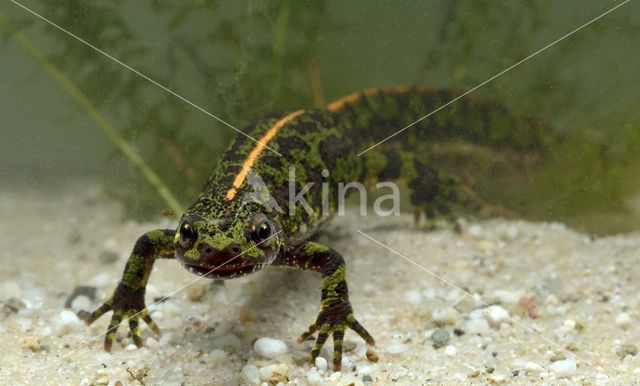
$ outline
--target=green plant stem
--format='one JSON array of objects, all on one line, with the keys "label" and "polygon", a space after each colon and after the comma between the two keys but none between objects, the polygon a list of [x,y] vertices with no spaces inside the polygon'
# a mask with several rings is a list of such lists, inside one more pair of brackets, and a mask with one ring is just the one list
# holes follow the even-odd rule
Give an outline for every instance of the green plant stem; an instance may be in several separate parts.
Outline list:
[{"label": "green plant stem", "polygon": [[[161,179],[139,155],[136,151],[106,120],[85,95],[57,66],[47,59],[43,52],[24,35],[20,32],[12,32],[12,38],[41,65],[44,70],[56,80],[63,90],[67,92],[94,121],[107,137],[111,140],[130,162],[136,166],[147,180],[155,189],[160,196],[171,209],[178,215],[184,212],[183,208]],[[8,25],[7,20],[0,11],[0,25],[4,26]]]}]

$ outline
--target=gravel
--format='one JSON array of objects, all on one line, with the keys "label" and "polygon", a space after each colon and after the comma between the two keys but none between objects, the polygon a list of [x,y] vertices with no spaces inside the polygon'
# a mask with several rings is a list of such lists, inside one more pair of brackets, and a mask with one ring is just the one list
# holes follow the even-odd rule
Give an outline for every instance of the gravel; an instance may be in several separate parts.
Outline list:
[{"label": "gravel", "polygon": [[[158,259],[147,289],[147,307],[163,333],[158,337],[141,322],[141,331],[145,347],[137,350],[124,326],[117,331],[111,355],[102,351],[102,340],[111,316],[110,312],[88,328],[74,313],[79,309],[94,310],[111,294],[121,275],[126,255],[140,235],[151,229],[176,227],[173,219],[163,218],[144,223],[127,220],[123,208],[89,181],[62,184],[46,191],[0,192],[3,217],[13,219],[0,225],[0,384],[76,384],[80,385],[153,384],[298,384],[330,385],[391,384],[630,384],[640,377],[638,313],[637,279],[640,275],[640,234],[595,238],[555,223],[496,220],[461,224],[462,234],[443,229],[428,232],[413,228],[411,215],[388,218],[337,217],[319,238],[346,256],[350,295],[356,317],[376,339],[376,347],[369,347],[351,330],[345,336],[344,368],[339,374],[331,371],[332,346],[330,338],[314,365],[308,362],[313,340],[296,344],[296,339],[318,315],[320,278],[315,273],[271,268],[243,278],[226,281],[224,287],[202,280],[200,288],[173,293],[196,277],[171,260]],[[352,230],[358,229],[473,295],[472,298]],[[96,259],[76,257],[109,250],[120,254],[116,263],[102,264]],[[71,244],[68,236],[76,229],[83,236]],[[93,294],[76,292],[78,286],[88,286]],[[165,295],[171,298],[156,304],[152,300]],[[93,205],[83,204],[92,196]],[[16,239],[14,229],[22,230]]]},{"label": "gravel", "polygon": [[431,340],[433,341],[433,347],[437,349],[444,346],[448,343],[450,339],[450,335],[448,331],[447,330],[443,328],[439,328],[433,332],[431,336]]}]

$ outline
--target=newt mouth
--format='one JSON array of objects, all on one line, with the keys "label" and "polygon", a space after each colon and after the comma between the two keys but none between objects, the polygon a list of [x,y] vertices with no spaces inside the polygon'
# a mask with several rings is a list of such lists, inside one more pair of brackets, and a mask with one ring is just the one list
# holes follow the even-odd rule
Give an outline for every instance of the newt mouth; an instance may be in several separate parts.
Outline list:
[{"label": "newt mouth", "polygon": [[214,266],[203,265],[187,263],[183,262],[183,266],[188,270],[197,275],[212,278],[227,278],[239,276],[251,273],[260,268],[260,264],[225,264]]}]

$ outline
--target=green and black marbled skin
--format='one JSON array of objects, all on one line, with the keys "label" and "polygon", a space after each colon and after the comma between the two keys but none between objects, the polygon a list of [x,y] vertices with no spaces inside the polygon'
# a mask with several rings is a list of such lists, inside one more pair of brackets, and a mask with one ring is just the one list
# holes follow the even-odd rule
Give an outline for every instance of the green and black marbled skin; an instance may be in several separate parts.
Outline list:
[{"label": "green and black marbled skin", "polygon": [[[126,265],[123,276],[112,297],[94,312],[82,314],[88,324],[110,311],[114,311],[105,339],[105,349],[110,350],[116,329],[123,320],[128,319],[133,339],[138,346],[143,345],[138,325],[140,317],[157,333],[158,328],[147,313],[144,300],[145,289],[155,258],[175,258],[191,272],[213,278],[231,278],[257,271],[268,264],[314,271],[322,275],[322,295],[319,315],[300,339],[305,340],[318,331],[316,343],[312,351],[312,361],[318,355],[328,336],[332,335],[334,346],[333,369],[340,370],[343,336],[348,328],[354,329],[367,343],[374,345],[374,340],[356,319],[348,297],[344,260],[338,252],[325,245],[308,240],[329,218],[323,211],[323,197],[330,197],[327,204],[331,212],[335,211],[338,183],[406,178],[411,191],[411,201],[418,208],[447,214],[448,204],[466,200],[456,179],[441,175],[412,150],[429,141],[465,140],[488,147],[519,152],[537,152],[543,150],[549,141],[547,129],[537,123],[497,104],[474,97],[466,97],[362,155],[358,153],[458,96],[455,92],[420,86],[374,89],[348,96],[322,109],[301,111],[281,125],[266,145],[282,155],[265,148],[258,152],[246,179],[230,194],[234,182],[257,144],[244,136],[237,136],[220,160],[207,181],[202,193],[183,215],[176,229],[157,230],[141,235]],[[315,183],[304,197],[311,207],[311,213],[300,205],[289,208],[289,183],[291,170],[295,171],[296,193],[308,182]],[[264,118],[244,130],[251,138],[262,139],[285,115]],[[324,182],[329,188],[324,196],[321,187]],[[255,185],[256,176],[265,184]]]}]

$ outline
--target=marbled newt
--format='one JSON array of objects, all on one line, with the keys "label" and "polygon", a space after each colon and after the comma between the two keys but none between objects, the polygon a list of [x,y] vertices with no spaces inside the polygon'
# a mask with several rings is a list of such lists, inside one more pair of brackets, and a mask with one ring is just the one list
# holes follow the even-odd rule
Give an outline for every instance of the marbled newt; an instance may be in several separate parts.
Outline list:
[{"label": "marbled newt", "polygon": [[[207,180],[202,193],[182,216],[176,229],[163,229],[151,231],[139,237],[126,264],[123,275],[112,296],[93,313],[84,312],[82,316],[89,325],[108,311],[114,311],[104,341],[104,349],[110,351],[116,330],[122,321],[128,319],[132,339],[137,346],[143,346],[138,320],[143,319],[154,332],[160,332],[145,307],[145,289],[155,260],[159,258],[176,259],[191,272],[213,278],[231,278],[255,272],[268,265],[315,271],[322,275],[320,311],[316,319],[300,337],[301,342],[318,333],[311,355],[313,361],[331,334],[334,345],[333,369],[340,370],[343,338],[347,329],[352,329],[371,346],[375,340],[356,318],[349,300],[343,256],[328,246],[309,240],[329,218],[323,207],[333,213],[336,209],[336,187],[353,181],[407,179],[412,203],[419,208],[447,213],[447,205],[464,196],[455,179],[441,175],[412,151],[419,143],[461,139],[492,148],[532,153],[546,147],[548,133],[543,126],[494,102],[467,96],[388,141],[358,157],[358,153],[456,97],[456,93],[424,86],[403,87],[370,89],[341,98],[322,109],[299,110],[283,115],[265,117],[243,131],[258,142],[239,134],[230,145]],[[298,184],[314,183],[304,196],[308,205],[288,205],[292,198],[289,183],[292,169]],[[248,181],[256,175],[263,184],[256,195],[256,185]]]}]

